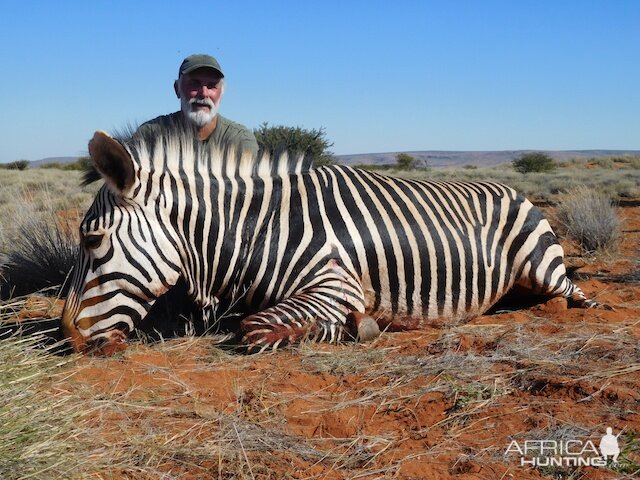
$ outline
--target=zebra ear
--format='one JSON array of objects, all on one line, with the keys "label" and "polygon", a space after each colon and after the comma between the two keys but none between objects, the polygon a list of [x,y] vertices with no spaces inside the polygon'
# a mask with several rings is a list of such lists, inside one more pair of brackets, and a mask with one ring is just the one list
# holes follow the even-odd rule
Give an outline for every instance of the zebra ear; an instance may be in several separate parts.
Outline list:
[{"label": "zebra ear", "polygon": [[93,164],[95,168],[105,180],[114,192],[121,195],[126,195],[135,182],[135,172],[133,160],[123,145],[102,131],[96,131],[92,139],[89,143],[89,151]]}]

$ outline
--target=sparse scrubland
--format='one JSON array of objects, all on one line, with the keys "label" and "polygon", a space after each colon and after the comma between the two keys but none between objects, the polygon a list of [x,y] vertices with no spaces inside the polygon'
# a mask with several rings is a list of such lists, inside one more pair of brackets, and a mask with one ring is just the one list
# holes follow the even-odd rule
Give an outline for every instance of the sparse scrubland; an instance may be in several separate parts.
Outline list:
[{"label": "sparse scrubland", "polygon": [[613,199],[620,198],[640,198],[640,157],[626,157],[616,158],[604,157],[600,159],[578,159],[568,162],[559,163],[557,169],[551,172],[533,172],[524,174],[516,172],[510,165],[472,168],[433,168],[427,171],[415,170],[416,171],[388,170],[390,174],[411,178],[441,181],[494,181],[509,185],[534,201],[542,201],[559,202],[565,192],[577,187],[583,186],[600,191]]},{"label": "sparse scrubland", "polygon": [[53,217],[59,216],[61,221],[73,222],[73,228],[77,228],[77,219],[65,218],[72,210],[76,210],[78,214],[83,215],[93,199],[97,186],[81,187],[82,172],[53,169],[30,169],[22,171],[12,170],[2,171],[0,179],[0,252],[6,253],[12,250],[13,243],[20,237],[19,230],[24,223],[35,221],[40,218],[49,223]]},{"label": "sparse scrubland", "polygon": [[[371,344],[306,344],[273,353],[249,356],[216,346],[210,337],[167,338],[159,342],[133,341],[127,350],[109,359],[58,354],[47,333],[25,335],[42,324],[50,328],[60,314],[62,302],[54,288],[35,296],[10,296],[0,303],[0,478],[193,479],[412,479],[435,478],[478,479],[631,479],[640,476],[640,206],[640,162],[634,158],[566,162],[550,173],[517,173],[509,166],[391,172],[407,177],[437,180],[490,180],[510,184],[541,204],[562,240],[570,264],[581,267],[579,283],[589,297],[613,306],[615,310],[570,310],[561,298],[534,305],[508,301],[464,325],[431,327],[415,332],[385,333]],[[56,267],[37,271],[43,256],[59,257],[64,249],[48,247],[75,243],[77,224],[98,186],[79,188],[80,172],[51,170],[4,170],[0,176],[0,255],[13,260],[8,273],[33,260],[15,280],[23,283],[37,276],[53,276]],[[553,440],[598,442],[611,426],[622,450],[618,463],[604,467],[577,465],[521,465],[520,455],[506,449],[514,442]]]}]

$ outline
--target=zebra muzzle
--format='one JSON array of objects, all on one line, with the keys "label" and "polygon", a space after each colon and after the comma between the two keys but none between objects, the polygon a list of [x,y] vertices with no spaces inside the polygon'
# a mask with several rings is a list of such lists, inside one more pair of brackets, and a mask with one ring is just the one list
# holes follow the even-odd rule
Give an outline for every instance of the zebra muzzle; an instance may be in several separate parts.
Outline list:
[{"label": "zebra muzzle", "polygon": [[95,337],[90,338],[86,343],[85,352],[91,355],[102,356],[111,356],[118,352],[127,349],[127,334],[119,329],[114,329],[102,333]]}]

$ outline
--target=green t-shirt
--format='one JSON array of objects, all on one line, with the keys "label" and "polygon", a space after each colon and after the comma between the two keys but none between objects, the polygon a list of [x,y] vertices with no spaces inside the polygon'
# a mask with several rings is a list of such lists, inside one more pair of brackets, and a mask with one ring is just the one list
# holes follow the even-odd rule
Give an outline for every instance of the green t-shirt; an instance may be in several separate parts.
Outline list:
[{"label": "green t-shirt", "polygon": [[[203,141],[203,143],[214,144],[223,148],[226,146],[235,146],[237,151],[250,150],[255,157],[258,151],[258,145],[254,134],[246,127],[217,114],[217,122],[216,127],[209,137]],[[135,134],[149,131],[153,131],[155,125],[167,126],[173,124],[179,124],[186,121],[181,111],[167,115],[163,115],[149,121],[141,125]]]}]

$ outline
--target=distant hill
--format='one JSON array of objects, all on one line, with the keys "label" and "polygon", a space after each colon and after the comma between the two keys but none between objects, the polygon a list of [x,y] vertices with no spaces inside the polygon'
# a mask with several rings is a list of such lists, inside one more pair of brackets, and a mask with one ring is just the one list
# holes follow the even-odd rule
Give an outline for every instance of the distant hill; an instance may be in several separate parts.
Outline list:
[{"label": "distant hill", "polygon": [[35,161],[31,161],[29,165],[30,168],[38,168],[43,165],[51,163],[61,163],[63,164],[68,163],[72,163],[78,160],[79,157],[49,157]]},{"label": "distant hill", "polygon": [[[510,162],[524,153],[530,152],[533,150],[508,150],[506,151],[417,151],[359,154],[349,155],[337,155],[336,157],[339,163],[352,166],[369,164],[380,165],[397,163],[395,158],[398,153],[406,153],[419,160],[425,160],[429,166],[434,167],[471,165],[482,166],[491,166]],[[592,158],[629,155],[640,156],[640,150],[572,150],[570,151],[543,151],[553,158],[560,161],[576,158]]]},{"label": "distant hill", "polygon": [[[459,166],[468,165],[489,166],[508,163],[522,154],[533,150],[507,150],[505,151],[417,151],[337,155],[336,157],[339,163],[352,166],[369,164],[378,165],[397,163],[395,158],[398,153],[406,153],[413,156],[418,160],[426,160],[428,165],[432,167]],[[576,158],[593,158],[630,155],[640,156],[640,150],[569,150],[567,151],[543,151],[553,158],[560,161]],[[49,163],[71,163],[77,161],[79,157],[49,157],[39,160],[30,162],[30,168],[36,168]]]}]

